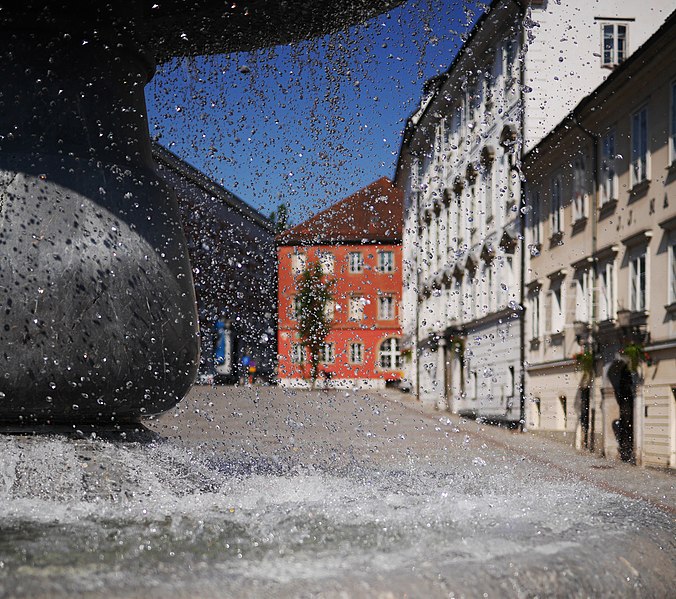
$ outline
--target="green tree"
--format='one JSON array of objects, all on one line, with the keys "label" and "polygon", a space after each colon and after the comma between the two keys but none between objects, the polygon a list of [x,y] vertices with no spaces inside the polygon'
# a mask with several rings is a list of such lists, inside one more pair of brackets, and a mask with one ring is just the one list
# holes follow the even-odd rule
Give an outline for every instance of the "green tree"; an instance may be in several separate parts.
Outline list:
[{"label": "green tree", "polygon": [[270,213],[269,219],[273,224],[276,235],[286,230],[289,226],[289,220],[288,207],[286,203],[282,203],[275,210]]},{"label": "green tree", "polygon": [[308,262],[305,269],[298,277],[296,301],[296,317],[298,324],[298,335],[302,345],[308,350],[309,355],[311,384],[314,389],[318,376],[319,366],[322,350],[331,328],[331,319],[327,312],[329,304],[333,298],[333,291],[335,280],[324,276],[320,261]]}]

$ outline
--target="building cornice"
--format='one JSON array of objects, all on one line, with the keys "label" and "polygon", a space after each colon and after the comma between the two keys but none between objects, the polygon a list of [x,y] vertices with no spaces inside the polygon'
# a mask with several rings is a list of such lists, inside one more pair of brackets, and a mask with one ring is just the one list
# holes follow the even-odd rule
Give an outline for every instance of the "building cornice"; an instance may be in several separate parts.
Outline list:
[{"label": "building cornice", "polygon": [[620,249],[619,245],[615,244],[610,244],[598,250],[594,254],[594,259],[597,261],[608,260],[606,259],[614,258],[618,254]]},{"label": "building cornice", "polygon": [[649,243],[653,235],[653,229],[645,229],[638,232],[632,234],[622,239],[622,243],[627,247],[634,247],[643,244]]},{"label": "building cornice", "polygon": [[533,372],[542,371],[553,369],[559,369],[563,367],[569,367],[575,365],[575,360],[571,359],[562,359],[564,360],[559,360],[544,362],[533,364],[528,364],[525,369],[529,372]]}]

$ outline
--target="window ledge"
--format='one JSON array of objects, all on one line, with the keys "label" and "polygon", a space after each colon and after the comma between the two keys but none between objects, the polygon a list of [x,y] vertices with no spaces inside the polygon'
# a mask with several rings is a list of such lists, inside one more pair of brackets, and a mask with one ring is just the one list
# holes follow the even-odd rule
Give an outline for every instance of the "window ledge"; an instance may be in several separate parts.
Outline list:
[{"label": "window ledge", "polygon": [[609,200],[602,204],[599,208],[599,220],[606,218],[614,213],[618,203],[618,199],[612,198],[614,199]]},{"label": "window ledge", "polygon": [[557,332],[553,332],[549,334],[550,344],[553,345],[560,345],[564,342],[565,332],[563,331],[559,331]]},{"label": "window ledge", "polygon": [[572,224],[572,234],[574,235],[584,230],[589,219],[585,216],[579,218]]},{"label": "window ledge", "polygon": [[639,197],[643,195],[647,192],[649,188],[651,183],[651,179],[645,179],[640,182],[635,184],[630,190],[630,201]]},{"label": "window ledge", "polygon": [[564,235],[563,231],[557,231],[551,235],[550,240],[549,238],[550,243],[550,247],[552,247],[560,244],[564,236]]}]

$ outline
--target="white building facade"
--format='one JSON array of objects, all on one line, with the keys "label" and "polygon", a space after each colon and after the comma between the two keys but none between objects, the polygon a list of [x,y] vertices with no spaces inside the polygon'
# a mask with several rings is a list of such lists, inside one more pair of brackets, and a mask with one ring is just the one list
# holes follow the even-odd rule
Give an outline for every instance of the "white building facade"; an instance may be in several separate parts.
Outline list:
[{"label": "white building facade", "polygon": [[403,318],[405,375],[420,399],[457,413],[508,421],[523,421],[525,414],[525,281],[529,257],[523,253],[526,207],[522,191],[521,156],[542,138],[586,95],[660,26],[671,11],[672,2],[661,0],[639,1],[539,1],[495,0],[478,22],[448,72],[428,82],[424,102],[409,120],[401,147],[396,180],[405,193]]}]

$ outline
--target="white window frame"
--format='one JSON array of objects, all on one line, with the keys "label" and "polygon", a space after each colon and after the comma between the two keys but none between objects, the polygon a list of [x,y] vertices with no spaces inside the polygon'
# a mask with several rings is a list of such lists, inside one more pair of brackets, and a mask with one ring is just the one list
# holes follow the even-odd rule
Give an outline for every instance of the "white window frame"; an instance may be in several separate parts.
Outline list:
[{"label": "white window frame", "polygon": [[539,190],[533,190],[531,193],[531,209],[529,212],[529,226],[531,238],[531,244],[538,246],[540,246],[542,242],[542,225],[541,221],[542,207],[541,195]]},{"label": "white window frame", "polygon": [[351,364],[362,364],[364,360],[364,347],[363,343],[359,342],[350,342],[350,351],[349,360]]},{"label": "white window frame", "polygon": [[389,370],[401,368],[401,358],[400,343],[398,337],[389,337],[382,342],[379,347],[378,363],[381,369]]},{"label": "white window frame", "polygon": [[359,295],[353,295],[349,297],[348,318],[352,321],[359,321],[364,320],[365,316],[364,305],[365,307],[363,296]]},{"label": "white window frame", "polygon": [[324,315],[327,320],[328,321],[332,321],[334,319],[335,309],[335,304],[334,300],[329,300],[326,304],[324,310]]},{"label": "white window frame", "polygon": [[[629,28],[627,22],[601,22],[601,63],[603,67],[614,68],[623,62],[628,57],[628,46]],[[609,49],[606,45],[606,39],[612,39],[612,44]],[[611,38],[607,37],[607,31],[611,31]]]},{"label": "white window frame", "polygon": [[292,274],[295,276],[299,276],[305,270],[307,263],[307,255],[303,252],[296,250],[294,250],[291,256]]},{"label": "white window frame", "polygon": [[591,319],[592,297],[591,291],[592,285],[592,272],[589,270],[582,270],[577,273],[574,279],[576,295],[575,300],[575,321],[584,322],[590,323]]},{"label": "white window frame", "polygon": [[551,336],[562,334],[565,328],[565,318],[566,314],[565,309],[565,287],[562,279],[553,282],[550,288],[547,292],[549,300],[548,307],[549,312],[547,322],[549,330],[545,332]]},{"label": "white window frame", "polygon": [[583,155],[578,155],[573,162],[573,177],[572,202],[573,223],[583,220],[587,217],[587,212],[588,194],[586,188],[586,178],[585,161]]},{"label": "white window frame", "polygon": [[485,168],[483,173],[485,194],[484,193],[485,201],[485,222],[490,223],[494,217],[494,174],[493,170],[495,161],[491,160],[489,164]]},{"label": "white window frame", "polygon": [[551,180],[551,187],[550,191],[551,197],[551,204],[550,208],[551,212],[550,217],[551,235],[553,236],[563,232],[563,228],[562,185],[562,179],[560,175],[556,175]]},{"label": "white window frame", "polygon": [[468,205],[466,211],[466,217],[468,233],[468,239],[470,240],[470,244],[473,244],[477,235],[478,228],[477,225],[477,213],[476,190],[476,183],[472,182],[468,187]]},{"label": "white window frame", "polygon": [[650,164],[649,138],[648,119],[648,110],[646,105],[631,114],[631,166],[630,170],[632,187],[649,180]]},{"label": "white window frame", "polygon": [[676,303],[676,239],[671,238],[669,242],[669,254],[668,258],[669,262],[669,273],[668,304]]},{"label": "white window frame", "polygon": [[333,342],[329,342],[323,344],[321,349],[320,360],[322,364],[331,364],[335,363],[335,345]]},{"label": "white window frame", "polygon": [[504,75],[504,90],[507,91],[511,89],[515,85],[517,78],[514,74],[515,66],[518,57],[519,49],[518,43],[515,37],[509,37],[505,42],[503,47],[504,55],[504,67],[503,71]]},{"label": "white window frame", "polygon": [[670,165],[676,163],[676,80],[673,80],[670,85],[670,121],[669,154]]},{"label": "white window frame", "polygon": [[291,362],[295,364],[305,364],[305,348],[303,344],[299,343],[291,343]]},{"label": "white window frame", "polygon": [[389,294],[385,295],[380,295],[378,298],[378,320],[394,320],[396,317],[396,306],[395,299],[394,295]]},{"label": "white window frame", "polygon": [[601,146],[601,158],[600,165],[601,173],[600,177],[601,187],[601,206],[618,198],[618,184],[616,164],[615,133],[614,127],[604,135]]},{"label": "white window frame", "polygon": [[532,339],[539,339],[541,335],[541,303],[540,290],[530,293],[530,309],[531,313],[530,324],[530,333]]},{"label": "white window frame", "polygon": [[318,255],[323,274],[328,275],[334,274],[335,268],[335,258],[333,254],[328,251],[323,250],[319,252],[318,251]]},{"label": "white window frame", "polygon": [[348,262],[349,272],[353,274],[358,274],[363,272],[364,268],[364,264],[363,253],[359,251],[352,251],[348,253]]},{"label": "white window frame", "polygon": [[294,295],[291,299],[291,313],[290,318],[293,320],[298,320],[298,314],[300,307],[300,299],[298,295]]},{"label": "white window frame", "polygon": [[610,320],[616,319],[616,298],[617,294],[616,273],[616,265],[614,260],[608,260],[600,266],[598,271],[599,281],[599,321]]},{"label": "white window frame", "polygon": [[633,312],[643,312],[647,311],[648,303],[648,259],[647,250],[643,251],[632,256],[629,262],[629,288],[630,310]]}]

